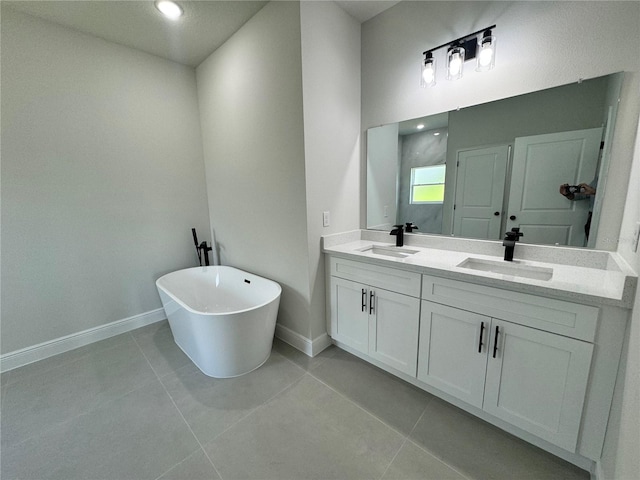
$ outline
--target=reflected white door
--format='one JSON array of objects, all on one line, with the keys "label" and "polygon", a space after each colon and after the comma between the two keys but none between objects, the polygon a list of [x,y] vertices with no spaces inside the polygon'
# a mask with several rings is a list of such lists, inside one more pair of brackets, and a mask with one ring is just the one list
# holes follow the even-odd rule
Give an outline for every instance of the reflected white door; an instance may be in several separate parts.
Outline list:
[{"label": "reflected white door", "polygon": [[459,151],[458,156],[455,202],[453,217],[453,232],[455,236],[485,239],[496,239],[501,238],[501,224],[505,181],[508,157],[508,145],[496,147]]},{"label": "reflected white door", "polygon": [[521,241],[528,243],[584,246],[585,242],[584,226],[587,219],[590,201],[569,201],[559,193],[560,185],[566,183],[573,185],[581,183],[589,183],[595,178],[600,144],[602,136],[602,128],[584,130],[515,138],[511,185],[507,213],[507,230],[519,226],[524,234]]}]

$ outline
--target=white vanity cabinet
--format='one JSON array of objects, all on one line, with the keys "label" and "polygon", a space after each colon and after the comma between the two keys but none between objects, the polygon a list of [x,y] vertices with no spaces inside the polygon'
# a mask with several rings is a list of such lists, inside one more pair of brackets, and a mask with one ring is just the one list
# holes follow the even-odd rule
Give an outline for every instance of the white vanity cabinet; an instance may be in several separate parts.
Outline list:
[{"label": "white vanity cabinet", "polygon": [[425,275],[423,279],[418,371],[418,379],[540,438],[571,452],[576,451],[588,383],[599,308]]},{"label": "white vanity cabinet", "polygon": [[421,315],[418,370],[418,379],[564,449],[575,453],[585,397],[593,348],[593,344],[451,307],[423,301]]},{"label": "white vanity cabinet", "polygon": [[337,341],[402,372],[415,377],[417,360],[420,299],[420,275],[409,272],[335,258],[330,261],[331,336]]},{"label": "white vanity cabinet", "polygon": [[388,267],[379,260],[363,259],[343,253],[326,256],[328,332],[337,345],[389,372],[523,439],[588,470],[601,457],[629,312],[624,301],[611,301],[566,290],[549,288],[546,295],[527,293],[527,286],[520,282],[502,288],[489,279],[484,283],[474,275],[466,277],[453,270],[434,276],[415,261],[405,264],[398,262]]}]

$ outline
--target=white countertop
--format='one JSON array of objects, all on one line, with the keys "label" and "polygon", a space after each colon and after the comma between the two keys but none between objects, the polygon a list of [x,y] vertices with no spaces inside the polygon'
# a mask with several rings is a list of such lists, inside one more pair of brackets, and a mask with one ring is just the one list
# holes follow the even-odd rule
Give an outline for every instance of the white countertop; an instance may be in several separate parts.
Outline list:
[{"label": "white countertop", "polygon": [[626,308],[632,308],[638,275],[615,253],[598,251],[599,261],[594,263],[598,268],[571,265],[566,263],[555,263],[517,259],[519,245],[516,246],[516,255],[512,264],[516,266],[549,268],[553,269],[553,276],[548,280],[541,280],[518,276],[471,269],[458,266],[468,258],[498,262],[504,262],[503,257],[483,254],[406,244],[403,248],[418,252],[403,258],[395,258],[361,250],[373,245],[396,248],[394,243],[363,239],[356,239],[356,232],[348,232],[342,236],[323,237],[323,251],[328,254],[385,266],[400,268],[426,274],[527,293],[594,305],[611,305]]}]

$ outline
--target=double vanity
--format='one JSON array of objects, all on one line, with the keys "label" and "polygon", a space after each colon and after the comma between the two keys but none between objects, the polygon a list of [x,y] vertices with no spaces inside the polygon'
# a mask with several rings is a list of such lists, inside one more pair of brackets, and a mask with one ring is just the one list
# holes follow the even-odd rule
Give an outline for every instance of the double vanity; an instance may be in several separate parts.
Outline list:
[{"label": "double vanity", "polygon": [[622,347],[637,278],[632,270],[614,253],[590,250],[518,244],[513,262],[504,262],[501,242],[408,234],[403,247],[395,247],[387,232],[359,230],[322,237],[326,263],[328,333],[337,346],[523,439],[590,471],[601,455]]}]

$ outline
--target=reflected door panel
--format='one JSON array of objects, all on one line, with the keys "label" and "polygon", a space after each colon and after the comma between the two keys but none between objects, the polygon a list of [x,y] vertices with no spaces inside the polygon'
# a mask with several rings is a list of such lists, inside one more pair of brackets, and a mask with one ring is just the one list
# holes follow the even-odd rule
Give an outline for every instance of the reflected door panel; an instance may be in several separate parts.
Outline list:
[{"label": "reflected door panel", "polygon": [[560,185],[566,183],[573,185],[591,182],[595,178],[602,134],[602,128],[591,129],[515,138],[511,185],[507,211],[507,230],[519,226],[524,233],[523,242],[530,243],[584,246],[586,242],[584,229],[590,206],[589,200],[570,201],[559,193]]},{"label": "reflected door panel", "polygon": [[501,238],[501,219],[508,155],[508,146],[503,146],[462,151],[458,153],[456,187],[453,228],[454,235],[472,238],[491,239]]}]

